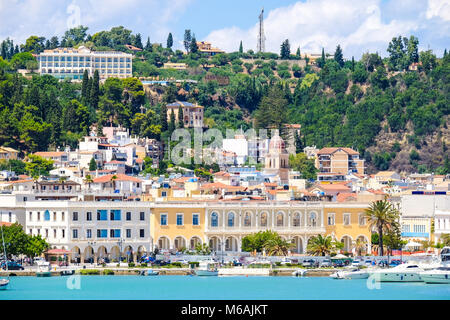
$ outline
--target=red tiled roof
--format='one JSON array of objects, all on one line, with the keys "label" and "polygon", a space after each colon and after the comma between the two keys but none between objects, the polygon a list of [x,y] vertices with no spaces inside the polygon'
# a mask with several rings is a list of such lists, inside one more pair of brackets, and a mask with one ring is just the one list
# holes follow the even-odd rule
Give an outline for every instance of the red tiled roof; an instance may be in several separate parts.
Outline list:
[{"label": "red tiled roof", "polygon": [[340,147],[325,147],[327,148],[323,148],[317,152],[318,156],[320,154],[331,154],[339,150],[341,150],[349,154],[355,155],[359,155],[360,154],[356,151],[350,148]]},{"label": "red tiled roof", "polygon": [[245,188],[244,187],[236,186],[232,186],[224,184],[219,182],[214,182],[216,183],[208,183],[201,186],[201,189],[228,189],[241,190],[245,190]]},{"label": "red tiled roof", "polygon": [[109,162],[105,162],[105,164],[125,164],[125,161],[123,161],[113,160]]},{"label": "red tiled roof", "polygon": [[339,193],[336,198],[338,202],[343,202],[351,200],[356,200],[357,198],[357,194],[355,193]]},{"label": "red tiled roof", "polygon": [[41,157],[58,157],[63,155],[67,153],[64,152],[37,152],[33,154]]},{"label": "red tiled roof", "polygon": [[223,171],[220,171],[216,173],[215,172],[214,176],[219,176],[228,177],[231,175],[227,172]]},{"label": "red tiled roof", "polygon": [[[118,178],[114,181],[130,181],[140,183],[143,181],[141,179],[123,174],[115,174],[115,176]],[[114,175],[112,174],[108,174],[110,175],[105,175],[94,179],[93,183],[102,183],[111,182],[111,179]]]},{"label": "red tiled roof", "polygon": [[9,222],[0,222],[0,225],[3,226],[10,226],[13,224]]}]

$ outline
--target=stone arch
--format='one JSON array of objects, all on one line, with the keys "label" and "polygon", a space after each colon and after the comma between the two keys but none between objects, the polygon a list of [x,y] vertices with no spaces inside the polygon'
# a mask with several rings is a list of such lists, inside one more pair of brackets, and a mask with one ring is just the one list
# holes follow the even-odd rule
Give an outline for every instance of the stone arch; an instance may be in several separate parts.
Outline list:
[{"label": "stone arch", "polygon": [[187,248],[187,242],[185,237],[183,236],[178,236],[174,239],[173,246],[175,250],[181,251],[183,248]]},{"label": "stone arch", "polygon": [[227,213],[227,227],[233,227],[235,226],[235,222],[236,214],[232,211],[231,211]]},{"label": "stone arch", "polygon": [[284,212],[280,211],[276,214],[276,227],[282,227],[284,226],[285,216]]},{"label": "stone arch", "polygon": [[157,242],[157,244],[158,248],[164,250],[169,250],[170,248],[170,240],[169,238],[165,236],[160,236]]},{"label": "stone arch", "polygon": [[78,246],[74,246],[71,250],[70,261],[73,262],[78,263],[83,262],[85,261],[81,261],[81,250]]},{"label": "stone arch", "polygon": [[198,236],[195,236],[191,237],[191,238],[189,242],[189,248],[192,250],[194,250],[196,246],[200,244],[200,245],[202,244],[202,240]]},{"label": "stone arch", "polygon": [[225,251],[229,251],[233,252],[234,251],[238,251],[238,239],[234,236],[228,236],[225,240]]},{"label": "stone arch", "polygon": [[119,246],[115,245],[110,250],[111,262],[118,262],[120,257],[121,257],[121,254]]},{"label": "stone arch", "polygon": [[269,223],[269,216],[268,212],[264,211],[260,213],[260,226],[263,227],[268,227]]},{"label": "stone arch", "polygon": [[101,259],[107,258],[108,252],[105,246],[100,246],[97,250],[97,257]]},{"label": "stone arch", "polygon": [[93,263],[94,261],[95,256],[95,252],[93,248],[94,247],[88,246],[84,249],[83,253],[84,259],[85,260],[81,262]]},{"label": "stone arch", "polygon": [[134,260],[133,257],[134,259],[134,252],[132,246],[129,245],[124,248],[124,252],[123,253],[125,257],[126,257],[128,262],[130,262]]},{"label": "stone arch", "polygon": [[139,245],[137,252],[137,256],[139,259],[146,254],[147,250],[146,250],[145,246],[141,245],[140,247]]},{"label": "stone arch", "polygon": [[307,215],[308,226],[311,227],[316,227],[318,224],[318,220],[319,216],[317,212],[315,211],[309,211]]},{"label": "stone arch", "polygon": [[216,251],[220,251],[221,249],[221,243],[220,238],[216,236],[211,236],[213,237],[210,237],[208,242],[211,249],[211,250]]},{"label": "stone arch", "polygon": [[302,218],[301,212],[297,211],[293,213],[292,218],[292,226],[295,227],[300,227],[302,223],[300,222],[302,221],[301,216]]},{"label": "stone arch", "polygon": [[243,226],[246,227],[251,227],[252,225],[252,212],[248,211],[244,213],[243,220]]},{"label": "stone arch", "polygon": [[296,253],[300,254],[304,253],[303,243],[303,239],[299,236],[294,236],[291,240],[291,242],[296,246],[291,249],[291,250]]},{"label": "stone arch", "polygon": [[[355,252],[359,255],[365,254],[369,252],[369,239],[364,235],[359,235],[356,237],[355,244],[355,248],[357,252]],[[360,244],[363,244],[363,247],[359,247]]]},{"label": "stone arch", "polygon": [[352,245],[353,240],[351,236],[346,235],[342,236],[340,241],[345,244],[343,250],[346,252],[350,252],[352,250],[353,244]]}]

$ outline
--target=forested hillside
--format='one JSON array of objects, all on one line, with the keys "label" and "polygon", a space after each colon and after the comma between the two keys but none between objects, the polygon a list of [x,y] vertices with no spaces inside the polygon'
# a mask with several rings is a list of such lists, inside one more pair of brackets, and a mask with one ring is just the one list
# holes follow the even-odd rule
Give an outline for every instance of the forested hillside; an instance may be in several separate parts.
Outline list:
[{"label": "forested hillside", "polygon": [[[199,52],[190,30],[185,31],[185,54],[179,50],[172,50],[173,42],[171,33],[165,45],[151,43],[149,37],[144,46],[140,35],[119,26],[90,36],[84,26],[66,32],[60,41],[56,36],[48,40],[34,35],[19,47],[8,39],[2,42],[0,64],[0,145],[11,146],[26,153],[69,145],[76,148],[78,139],[87,134],[94,124],[98,131],[104,125],[121,125],[131,129],[132,133],[164,140],[178,124],[167,121],[165,103],[177,100],[194,101],[205,107],[205,122],[209,127],[238,129],[278,127],[282,129],[286,123],[301,123],[301,135],[297,140],[299,151],[305,146],[348,146],[357,149],[368,162],[370,170],[387,170],[449,173],[448,149],[449,139],[449,116],[450,56],[445,52],[442,58],[436,57],[431,50],[418,52],[419,39],[398,37],[386,44],[388,57],[383,59],[376,53],[366,53],[358,60],[354,58],[344,61],[340,46],[331,54],[324,54],[314,63],[308,60],[298,47],[292,55],[288,39],[282,43],[280,53],[254,53],[251,49],[245,52],[242,44],[237,43],[237,51],[208,58]],[[55,78],[30,73],[30,80],[18,74],[15,70],[26,68],[31,72],[37,69],[37,62],[31,53],[61,46],[86,46],[96,50],[118,50],[131,53],[124,44],[131,44],[142,49],[133,59],[133,76],[196,80],[197,84],[187,83],[165,86],[154,86],[146,91],[138,78],[120,79],[110,78],[102,85],[96,76],[78,83],[68,81],[58,82]],[[165,62],[185,62],[189,68],[181,71],[161,68]]]}]

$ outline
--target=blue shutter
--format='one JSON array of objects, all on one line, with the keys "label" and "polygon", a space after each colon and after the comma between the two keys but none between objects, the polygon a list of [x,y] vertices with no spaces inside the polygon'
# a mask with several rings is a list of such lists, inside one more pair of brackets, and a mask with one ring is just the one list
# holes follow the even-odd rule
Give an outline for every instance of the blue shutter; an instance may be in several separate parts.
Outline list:
[{"label": "blue shutter", "polygon": [[50,214],[48,210],[47,209],[44,213],[44,220],[46,221],[50,221]]},{"label": "blue shutter", "polygon": [[115,229],[114,232],[114,237],[116,238],[120,238],[121,231],[120,233],[121,230],[119,229]]},{"label": "blue shutter", "polygon": [[101,229],[101,238],[107,238],[107,229]]},{"label": "blue shutter", "polygon": [[121,220],[121,210],[114,210],[114,220]]}]

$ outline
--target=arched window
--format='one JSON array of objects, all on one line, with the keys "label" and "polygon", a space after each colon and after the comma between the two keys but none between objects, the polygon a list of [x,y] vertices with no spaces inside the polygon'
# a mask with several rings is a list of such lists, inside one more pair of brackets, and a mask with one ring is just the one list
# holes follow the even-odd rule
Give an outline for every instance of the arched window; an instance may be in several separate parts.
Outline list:
[{"label": "arched window", "polygon": [[244,217],[244,226],[248,227],[251,226],[251,217],[250,213],[247,212]]},{"label": "arched window", "polygon": [[315,212],[311,212],[309,215],[309,226],[315,227],[317,222],[316,219],[316,214]]},{"label": "arched window", "polygon": [[267,213],[263,212],[265,213],[261,213],[260,221],[260,225],[263,227],[266,227],[267,225]]},{"label": "arched window", "polygon": [[293,226],[295,227],[299,227],[300,225],[300,212],[299,214],[298,212],[294,214],[293,221]]},{"label": "arched window", "polygon": [[278,213],[276,221],[277,223],[277,227],[282,227],[284,224],[284,218],[282,213]]},{"label": "arched window", "polygon": [[359,225],[362,226],[366,225],[366,217],[364,213],[360,213],[359,216]]},{"label": "arched window", "polygon": [[215,212],[214,211],[211,215],[211,227],[217,227],[218,225],[218,214]]},{"label": "arched window", "polygon": [[228,214],[228,227],[233,227],[234,225],[234,214],[235,213],[231,212],[229,213]]}]

